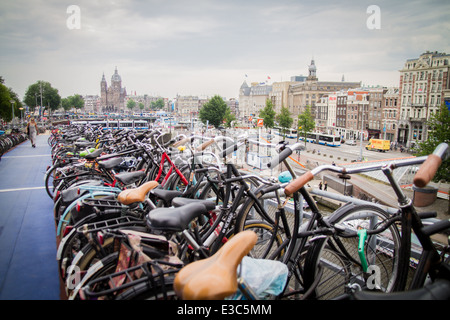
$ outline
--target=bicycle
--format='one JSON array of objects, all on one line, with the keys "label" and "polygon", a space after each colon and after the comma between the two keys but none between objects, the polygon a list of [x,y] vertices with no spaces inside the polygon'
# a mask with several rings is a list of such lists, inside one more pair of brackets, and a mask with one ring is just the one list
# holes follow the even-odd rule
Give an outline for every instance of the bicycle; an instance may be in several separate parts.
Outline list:
[{"label": "bicycle", "polygon": [[[381,168],[386,175],[398,198],[400,206],[400,213],[383,221],[375,227],[359,232],[343,225],[339,226],[335,225],[337,234],[343,237],[358,238],[361,234],[378,235],[396,221],[400,220],[402,224],[401,243],[405,246],[399,255],[399,262],[397,266],[396,292],[388,293],[358,291],[356,286],[351,286],[349,293],[336,297],[337,300],[346,299],[366,300],[397,299],[450,299],[450,262],[448,246],[439,254],[430,237],[433,234],[450,228],[450,220],[444,220],[428,226],[423,226],[422,219],[415,209],[411,200],[406,197],[396,181],[392,178],[392,170],[403,165],[423,163],[414,179],[414,184],[423,187],[431,180],[443,159],[449,156],[448,144],[442,144],[437,147],[432,155],[404,161],[392,162]],[[176,293],[183,299],[204,299],[211,298],[222,299],[234,292],[237,286],[236,267],[243,255],[248,254],[253,244],[250,240],[246,241],[236,246],[233,253],[228,253],[235,258],[224,273],[217,272],[212,266],[216,266],[214,261],[221,261],[220,258],[210,258],[210,263],[201,261],[185,266],[177,275],[175,282]],[[332,265],[327,258],[321,255],[330,237],[322,237],[314,242],[307,252],[310,259],[306,264],[313,267],[314,272],[306,275],[318,278],[309,280],[316,283],[312,291],[316,291],[319,286],[317,279],[322,280],[324,268],[333,269]],[[398,292],[406,282],[409,264],[411,235],[412,230],[416,234],[423,247],[419,262],[410,286],[407,291]],[[314,177],[314,172],[308,172],[292,182],[285,188],[285,192],[290,195],[301,188]],[[365,238],[363,235],[359,249],[361,263],[364,264],[365,259],[364,250]],[[210,285],[216,283],[221,280],[223,291]],[[426,274],[430,276],[432,283],[424,286]],[[250,299],[257,299],[249,290],[246,297]],[[372,166],[365,171],[374,170],[376,166]],[[315,172],[326,169],[322,167]],[[336,168],[337,172],[344,170]],[[220,279],[226,277],[225,281]]]},{"label": "bicycle", "polygon": [[[385,165],[373,165],[362,168],[346,169],[333,166],[321,166],[304,174],[292,182],[285,188],[285,193],[289,194],[301,188],[319,172],[325,170],[349,174],[382,169],[399,200],[399,208],[398,213],[391,216],[381,214],[382,210],[372,207],[368,212],[365,207],[356,206],[347,210],[336,211],[327,221],[334,226],[334,230],[331,234],[314,239],[305,259],[305,277],[311,296],[318,298],[331,292],[328,283],[331,278],[338,278],[342,281],[335,286],[346,293],[359,288],[377,289],[384,292],[403,291],[406,284],[410,262],[411,244],[411,229],[415,232],[423,248],[423,252],[410,288],[413,289],[423,285],[425,275],[438,257],[437,252],[429,237],[424,236],[421,230],[423,224],[421,220],[434,215],[429,213],[418,214],[413,206],[412,201],[405,196],[397,181],[393,178],[392,171],[399,167],[418,164],[430,159],[413,181],[418,185],[423,185],[429,182],[436,171],[437,157],[441,158],[448,149],[448,145],[444,144],[437,148],[434,155],[395,161]],[[379,220],[366,225],[360,221],[360,217],[367,217],[367,212],[380,213]],[[344,245],[342,239],[356,240],[352,247],[358,248],[353,255]],[[370,283],[373,279],[371,271],[378,272],[377,276],[386,274],[388,281],[381,280]],[[436,166],[425,175],[423,170],[428,170],[430,161]],[[391,240],[380,233],[390,229]],[[394,222],[401,222],[401,235],[397,229]],[[350,219],[356,219],[357,226],[349,224]],[[342,264],[342,268],[334,268],[337,261]],[[325,255],[332,253],[334,260]],[[357,267],[358,273],[351,269]],[[338,291],[332,297],[339,296]]]},{"label": "bicycle", "polygon": [[[353,285],[365,285],[364,277],[368,277],[360,255],[370,262],[372,266],[381,268],[381,286],[383,291],[392,291],[397,280],[397,267],[400,244],[400,234],[395,224],[388,225],[383,236],[392,239],[383,243],[384,250],[374,250],[373,244],[377,242],[377,236],[370,236],[365,242],[373,245],[363,247],[366,252],[358,252],[358,240],[350,239],[342,231],[343,225],[347,228],[361,228],[371,230],[378,224],[391,218],[388,211],[367,201],[364,205],[350,203],[338,209],[328,217],[323,216],[305,185],[323,170],[349,174],[381,169],[381,164],[364,168],[346,169],[335,166],[320,166],[297,178],[286,159],[299,145],[290,146],[282,145],[280,154],[271,161],[269,168],[284,162],[294,179],[290,182],[261,188],[255,191],[258,201],[249,199],[242,209],[237,220],[235,233],[242,231],[244,222],[253,218],[265,221],[274,228],[273,234],[283,238],[282,245],[276,244],[273,238],[267,238],[265,248],[257,257],[283,261],[288,266],[290,282],[281,298],[299,298],[303,299],[320,297],[328,299],[338,295]],[[318,258],[325,254],[329,255],[328,262],[335,269],[321,269],[331,273],[320,279],[317,264]],[[302,200],[305,200],[311,212],[308,220],[303,212]],[[294,199],[292,212],[287,211],[288,199]],[[400,221],[400,215],[395,215],[394,221]],[[313,246],[316,242],[323,245],[320,251],[318,245]],[[408,165],[412,163],[404,162],[398,165]],[[336,281],[335,285],[330,285],[330,281]],[[424,213],[423,218],[430,217]],[[324,291],[325,284],[329,288]],[[378,242],[378,249],[382,246]]]}]

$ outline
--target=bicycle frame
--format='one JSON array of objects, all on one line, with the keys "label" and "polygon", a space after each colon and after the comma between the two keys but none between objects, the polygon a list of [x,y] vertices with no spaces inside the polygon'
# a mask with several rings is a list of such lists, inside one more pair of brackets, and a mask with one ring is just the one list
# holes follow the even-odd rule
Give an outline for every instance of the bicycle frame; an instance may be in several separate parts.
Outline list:
[{"label": "bicycle frame", "polygon": [[[407,279],[411,246],[411,232],[413,231],[422,246],[422,253],[419,260],[419,264],[416,269],[409,289],[416,289],[422,287],[426,277],[432,268],[440,263],[440,256],[437,250],[433,244],[430,237],[424,234],[422,230],[424,225],[415,208],[411,199],[406,196],[398,183],[393,177],[392,173],[395,168],[395,164],[390,164],[381,169],[388,179],[397,196],[402,216],[401,223],[401,242],[399,268],[399,281],[394,289],[396,291],[400,291],[405,289]],[[419,159],[425,159],[428,157],[420,157]]]},{"label": "bicycle frame", "polygon": [[167,161],[170,166],[169,170],[166,174],[161,183],[160,183],[162,187],[165,185],[170,176],[172,172],[172,170],[176,170],[175,171],[180,178],[182,182],[184,185],[188,185],[188,181],[181,172],[176,166],[166,152],[164,152],[161,157],[161,159],[157,176],[154,180],[159,181],[162,175],[165,162]]}]

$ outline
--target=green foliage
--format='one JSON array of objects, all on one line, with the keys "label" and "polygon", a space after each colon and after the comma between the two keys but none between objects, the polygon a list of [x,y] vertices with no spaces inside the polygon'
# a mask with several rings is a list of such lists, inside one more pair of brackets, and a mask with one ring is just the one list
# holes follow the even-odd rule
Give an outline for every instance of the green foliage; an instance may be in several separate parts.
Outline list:
[{"label": "green foliage", "polygon": [[[315,127],[315,122],[311,112],[310,106],[306,106],[306,108],[304,112],[298,115],[298,130],[299,134],[301,132],[303,137],[306,137],[306,134],[313,131]],[[306,138],[305,140],[305,146],[306,144]]]},{"label": "green foliage", "polygon": [[130,99],[127,101],[127,108],[131,110],[134,108],[135,108],[136,104],[136,102],[134,100]]},{"label": "green foliage", "polygon": [[42,94],[42,106],[48,108],[53,111],[59,108],[61,104],[61,97],[57,89],[52,87],[49,82],[41,81],[37,81],[37,82],[29,86],[25,94],[24,99],[25,104],[33,111],[35,107],[41,105],[41,92]]},{"label": "green foliage", "polygon": [[224,118],[225,124],[226,127],[230,128],[233,121],[237,120],[236,119],[235,115],[231,113],[231,112],[230,108],[227,107],[226,113]]},{"label": "green foliage", "polygon": [[81,95],[77,94],[73,95],[66,98],[63,98],[61,101],[62,108],[66,111],[67,111],[73,108],[80,109],[84,107],[84,100]]},{"label": "green foliage", "polygon": [[[437,145],[444,142],[446,143],[450,143],[450,113],[448,109],[445,105],[442,105],[439,111],[431,116],[428,122],[428,138],[423,142],[419,144],[419,150],[418,155],[427,155],[433,152]],[[433,180],[436,182],[442,180],[449,181],[450,173],[450,159],[442,163]]]},{"label": "green foliage", "polygon": [[229,108],[224,100],[218,95],[216,95],[206,103],[202,107],[199,112],[199,118],[205,125],[208,120],[210,124],[217,128],[222,125],[224,120],[229,125],[234,119],[234,115],[232,115]]},{"label": "green foliage", "polygon": [[276,116],[276,119],[279,125],[283,130],[283,135],[285,135],[286,129],[292,128],[291,127],[293,123],[293,119],[287,107],[282,106],[280,113]]},{"label": "green foliage", "polygon": [[[12,89],[5,86],[4,81],[2,77],[0,77],[0,118],[7,122],[12,121],[12,109],[14,109],[14,113],[15,117],[20,116],[20,110],[19,108],[23,107],[23,106],[16,93]],[[11,101],[15,101],[12,105]]]},{"label": "green foliage", "polygon": [[150,107],[151,110],[160,110],[164,108],[164,101],[163,99],[159,99],[156,101],[152,101]]},{"label": "green foliage", "polygon": [[276,114],[276,113],[273,108],[273,104],[271,100],[269,99],[267,99],[265,108],[261,110],[259,116],[263,119],[264,123],[264,126],[267,128],[273,128],[275,123],[274,122]]}]

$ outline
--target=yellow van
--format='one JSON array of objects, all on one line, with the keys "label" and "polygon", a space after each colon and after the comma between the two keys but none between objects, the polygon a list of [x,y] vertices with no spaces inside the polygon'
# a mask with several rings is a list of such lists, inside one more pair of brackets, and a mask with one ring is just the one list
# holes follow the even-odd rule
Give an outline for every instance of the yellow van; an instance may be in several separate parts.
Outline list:
[{"label": "yellow van", "polygon": [[390,150],[390,142],[389,140],[375,139],[370,139],[368,143],[365,147],[368,150],[377,150],[380,152],[385,152]]}]

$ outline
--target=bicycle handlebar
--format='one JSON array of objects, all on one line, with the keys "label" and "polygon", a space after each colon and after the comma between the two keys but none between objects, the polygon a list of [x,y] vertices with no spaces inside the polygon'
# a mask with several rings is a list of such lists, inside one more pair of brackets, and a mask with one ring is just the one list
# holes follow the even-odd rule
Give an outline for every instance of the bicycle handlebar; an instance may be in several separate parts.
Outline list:
[{"label": "bicycle handlebar", "polygon": [[[411,165],[422,164],[414,179],[414,183],[418,186],[425,185],[431,180],[440,164],[442,160],[448,157],[448,146],[446,143],[442,143],[437,147],[432,155],[419,157],[392,162],[390,165],[392,168]],[[308,182],[312,180],[314,176],[322,171],[327,170],[339,173],[353,174],[355,173],[368,172],[382,169],[386,164],[375,164],[364,167],[356,168],[346,168],[329,165],[323,165],[316,168],[305,173],[299,177],[293,180],[286,186],[285,191],[286,196],[291,196],[301,188]],[[428,164],[424,164],[428,161]],[[440,161],[437,160],[438,157]]]},{"label": "bicycle handlebar", "polygon": [[205,142],[196,148],[196,151],[202,151],[215,142],[215,140],[213,139],[210,140]]},{"label": "bicycle handlebar", "polygon": [[270,168],[276,167],[279,163],[283,161],[287,158],[296,150],[300,150],[304,149],[304,146],[300,143],[295,143],[294,145],[290,146],[291,145],[286,145],[285,149],[272,159],[270,163],[266,165]]},{"label": "bicycle handlebar", "polygon": [[433,178],[442,162],[448,155],[448,144],[444,143],[440,143],[436,148],[432,155],[431,153],[426,160],[421,166],[417,172],[413,180],[414,184],[418,187],[422,188],[426,186]]}]

